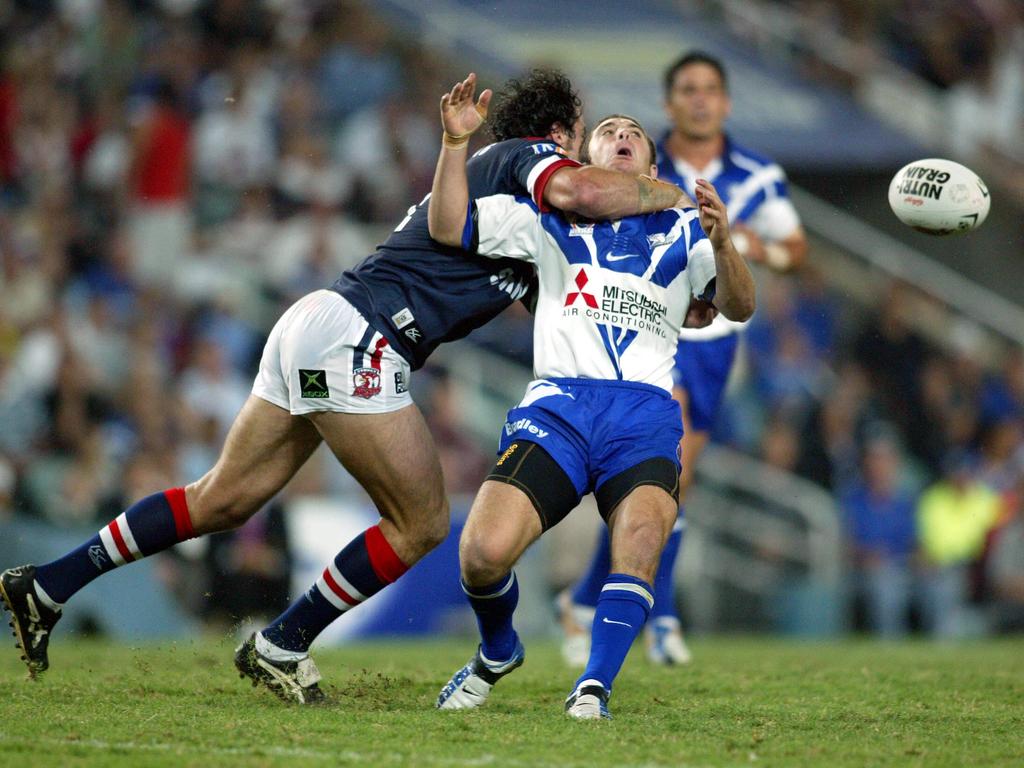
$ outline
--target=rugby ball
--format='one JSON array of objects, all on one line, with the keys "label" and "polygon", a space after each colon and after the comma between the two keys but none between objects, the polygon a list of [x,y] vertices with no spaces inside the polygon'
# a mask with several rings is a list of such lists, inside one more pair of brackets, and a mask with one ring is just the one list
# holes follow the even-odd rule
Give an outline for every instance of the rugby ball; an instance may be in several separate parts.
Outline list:
[{"label": "rugby ball", "polygon": [[974,172],[962,165],[946,159],[932,158],[915,161],[901,168],[892,179],[888,193],[889,204],[898,219],[919,232],[940,236],[963,233],[976,229],[985,221],[990,209],[990,196],[986,185]]}]

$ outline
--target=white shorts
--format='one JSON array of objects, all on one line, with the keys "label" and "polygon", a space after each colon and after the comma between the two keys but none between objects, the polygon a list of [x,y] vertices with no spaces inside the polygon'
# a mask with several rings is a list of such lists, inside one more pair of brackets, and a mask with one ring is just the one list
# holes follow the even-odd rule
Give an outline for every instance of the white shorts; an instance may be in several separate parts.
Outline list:
[{"label": "white shorts", "polygon": [[411,367],[345,298],[330,290],[318,290],[299,299],[282,315],[273,328],[264,348],[259,371],[252,389],[253,394],[285,409],[296,415],[320,411],[368,414],[395,411],[413,403],[408,391]]}]

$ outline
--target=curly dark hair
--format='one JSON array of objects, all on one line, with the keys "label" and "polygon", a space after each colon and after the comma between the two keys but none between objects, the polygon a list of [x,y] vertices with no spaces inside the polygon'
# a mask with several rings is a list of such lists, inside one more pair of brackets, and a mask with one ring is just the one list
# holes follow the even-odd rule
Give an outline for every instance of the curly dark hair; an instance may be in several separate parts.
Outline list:
[{"label": "curly dark hair", "polygon": [[496,141],[527,137],[543,137],[548,135],[554,125],[559,124],[572,136],[574,127],[582,112],[581,100],[569,80],[562,72],[552,69],[533,69],[525,79],[509,79],[497,94],[491,107],[488,121],[491,133]]}]

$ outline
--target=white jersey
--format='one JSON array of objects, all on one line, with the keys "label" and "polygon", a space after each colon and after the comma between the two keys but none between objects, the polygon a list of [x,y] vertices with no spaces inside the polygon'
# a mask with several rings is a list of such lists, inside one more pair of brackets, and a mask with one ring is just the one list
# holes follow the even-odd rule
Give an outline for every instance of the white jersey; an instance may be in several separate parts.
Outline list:
[{"label": "white jersey", "polygon": [[[785,173],[779,165],[736,144],[727,137],[722,157],[717,158],[706,168],[699,170],[671,156],[667,150],[665,138],[658,145],[658,178],[676,184],[693,196],[697,178],[707,178],[714,184],[722,200],[726,205],[730,224],[741,223],[747,226],[766,243],[781,241],[794,233],[800,225],[799,217],[789,197]],[[681,338],[685,340],[705,340],[722,337],[741,330],[749,321],[742,322],[732,321],[719,314],[709,326],[698,329],[692,328],[682,329]]]},{"label": "white jersey", "polygon": [[484,256],[520,259],[536,265],[539,284],[534,331],[534,369],[536,378],[578,378],[643,382],[671,391],[673,362],[679,335],[691,297],[712,298],[714,289],[715,264],[712,246],[701,228],[696,209],[675,209],[608,222],[569,222],[561,212],[542,213],[530,198],[496,195],[478,199],[467,221],[462,246]]}]

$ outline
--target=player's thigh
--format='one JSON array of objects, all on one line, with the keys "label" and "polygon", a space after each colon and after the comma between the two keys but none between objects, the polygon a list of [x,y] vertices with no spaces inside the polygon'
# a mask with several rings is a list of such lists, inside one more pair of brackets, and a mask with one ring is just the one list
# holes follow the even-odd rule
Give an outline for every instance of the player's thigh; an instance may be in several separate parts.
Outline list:
[{"label": "player's thigh", "polygon": [[200,479],[186,487],[186,497],[194,530],[198,534],[229,528],[241,524],[279,492],[305,462],[320,443],[320,437],[315,428],[305,419],[254,395],[250,395],[230,428],[225,444],[215,466]]},{"label": "player's thigh", "polygon": [[611,543],[611,572],[631,574],[650,582],[654,578],[661,552],[675,522],[677,514],[677,503],[674,497],[662,487],[654,485],[640,485],[632,490],[616,507],[608,518]]},{"label": "player's thigh", "polygon": [[385,522],[382,527],[388,540],[405,562],[414,562],[423,554],[422,547],[431,548],[444,539],[448,529],[448,507],[441,466],[432,436],[419,409],[413,404],[397,410],[383,413],[357,414],[323,411],[307,415],[334,454],[370,496]]},{"label": "player's thigh", "polygon": [[542,534],[541,519],[529,495],[516,485],[488,479],[483,484],[474,502],[460,538],[460,561],[463,577],[470,586],[482,586],[500,578],[516,563],[528,546]]},{"label": "player's thigh", "polygon": [[[508,443],[503,439],[501,444],[504,450],[489,473],[475,501],[460,542],[460,557],[464,577],[470,585],[482,586],[504,575],[530,544],[546,530],[564,519],[580,502],[581,494],[567,472],[544,446],[532,441],[518,438]],[[562,450],[563,461],[569,461],[568,453]],[[548,447],[555,448],[554,443],[549,442]]]}]

